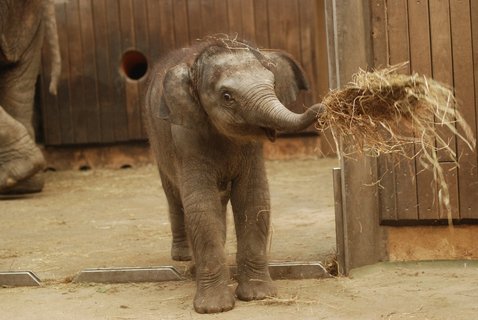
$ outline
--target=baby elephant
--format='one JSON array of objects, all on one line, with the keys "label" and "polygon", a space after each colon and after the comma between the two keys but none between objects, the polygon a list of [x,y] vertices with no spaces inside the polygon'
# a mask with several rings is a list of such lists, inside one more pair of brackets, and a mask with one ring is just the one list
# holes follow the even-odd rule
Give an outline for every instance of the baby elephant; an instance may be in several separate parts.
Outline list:
[{"label": "baby elephant", "polygon": [[313,123],[321,106],[315,105],[302,114],[294,114],[283,105],[295,100],[299,89],[308,89],[305,77],[300,67],[290,56],[282,52],[268,51],[262,52],[241,41],[225,39],[210,39],[192,47],[174,52],[158,63],[152,72],[145,99],[145,117],[149,137],[158,165],[162,184],[168,201],[173,240],[171,253],[174,260],[190,260],[192,253],[196,266],[197,291],[194,300],[194,309],[200,313],[212,313],[230,310],[234,307],[235,297],[228,287],[229,275],[224,247],[226,238],[226,204],[231,201],[234,217],[237,240],[238,285],[235,294],[239,299],[247,301],[276,295],[277,291],[269,275],[267,254],[270,223],[270,201],[262,148],[264,137],[274,141],[276,131],[300,131]]}]

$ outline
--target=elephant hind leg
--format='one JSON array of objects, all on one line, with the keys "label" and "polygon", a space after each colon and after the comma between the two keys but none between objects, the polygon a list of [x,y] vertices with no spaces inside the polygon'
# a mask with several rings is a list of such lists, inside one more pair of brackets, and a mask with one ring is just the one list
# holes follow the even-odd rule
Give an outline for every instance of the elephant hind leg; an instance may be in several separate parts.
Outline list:
[{"label": "elephant hind leg", "polygon": [[192,256],[186,231],[184,216],[184,212],[179,192],[176,186],[174,186],[166,176],[160,172],[162,184],[168,202],[169,210],[169,216],[171,225],[172,237],[171,256],[174,261],[188,261],[192,260]]},{"label": "elephant hind leg", "polygon": [[14,119],[0,106],[0,193],[7,191],[19,183],[32,176],[36,173],[44,168],[45,162],[42,152],[36,145],[26,128]]}]

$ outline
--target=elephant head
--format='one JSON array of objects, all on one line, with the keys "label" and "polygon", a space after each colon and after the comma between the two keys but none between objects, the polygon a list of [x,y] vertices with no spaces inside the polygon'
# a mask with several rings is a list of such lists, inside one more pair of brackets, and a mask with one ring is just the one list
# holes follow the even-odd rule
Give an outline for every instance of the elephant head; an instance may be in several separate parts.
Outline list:
[{"label": "elephant head", "polygon": [[309,89],[304,73],[292,57],[282,51],[271,51],[261,52],[243,42],[228,40],[217,40],[204,45],[190,64],[182,63],[166,71],[162,88],[165,101],[159,109],[159,116],[164,119],[169,119],[172,123],[196,128],[207,119],[217,131],[228,137],[256,139],[264,136],[274,141],[276,131],[290,132],[303,130],[314,122],[320,109],[320,105],[315,105],[302,114],[295,114],[283,105],[294,101],[299,89]]}]

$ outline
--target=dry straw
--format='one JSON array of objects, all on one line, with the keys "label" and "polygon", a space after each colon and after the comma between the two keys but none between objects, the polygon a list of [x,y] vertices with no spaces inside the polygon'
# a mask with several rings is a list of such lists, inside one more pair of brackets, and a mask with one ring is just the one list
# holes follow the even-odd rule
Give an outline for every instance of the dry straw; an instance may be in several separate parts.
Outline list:
[{"label": "dry straw", "polygon": [[[438,186],[440,204],[445,206],[451,224],[451,210],[448,189],[442,168],[439,163],[438,153],[452,159],[457,163],[457,155],[450,143],[452,134],[464,141],[472,151],[475,146],[475,139],[471,130],[457,109],[457,104],[451,89],[436,81],[419,74],[407,75],[399,72],[407,63],[371,72],[360,70],[345,88],[330,91],[322,102],[326,111],[319,115],[318,126],[321,130],[330,128],[336,144],[338,153],[342,156],[347,156],[351,152],[358,152],[376,156],[383,154],[400,155],[417,159],[427,169],[432,170]],[[339,137],[347,137],[347,153],[339,147]],[[447,130],[451,133],[444,135],[439,133]],[[409,150],[415,150],[411,155]]]}]

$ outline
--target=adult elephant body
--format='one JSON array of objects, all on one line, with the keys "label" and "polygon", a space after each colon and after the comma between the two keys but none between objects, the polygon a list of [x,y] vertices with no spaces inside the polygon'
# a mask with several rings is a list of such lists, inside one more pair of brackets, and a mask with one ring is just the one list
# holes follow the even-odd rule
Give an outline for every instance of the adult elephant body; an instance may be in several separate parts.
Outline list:
[{"label": "adult elephant body", "polygon": [[50,92],[55,94],[60,71],[60,59],[53,0],[0,0],[0,124],[3,128],[0,132],[0,192],[12,192],[16,190],[22,192],[40,191],[43,185],[43,179],[31,177],[43,167],[44,160],[40,150],[36,146],[34,142],[34,131],[32,122],[35,85],[40,68],[41,60],[41,52],[45,37],[50,41],[52,65],[51,75]]},{"label": "adult elephant body", "polygon": [[172,257],[176,260],[191,260],[190,247],[196,264],[197,291],[194,301],[195,310],[201,313],[222,312],[234,307],[234,296],[227,286],[229,277],[224,248],[226,235],[226,206],[230,199],[233,209],[237,239],[238,286],[235,292],[238,298],[244,300],[260,299],[277,294],[268,271],[267,249],[270,221],[269,191],[262,152],[262,143],[265,138],[274,139],[276,130],[297,131],[305,128],[314,122],[320,106],[314,106],[302,114],[295,114],[282,105],[294,100],[299,89],[307,89],[307,84],[304,75],[297,63],[287,54],[279,52],[261,52],[245,43],[226,39],[215,39],[174,53],[159,62],[153,71],[145,99],[145,113],[149,138],[157,160],[163,187],[168,199],[172,232]]}]

